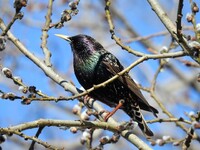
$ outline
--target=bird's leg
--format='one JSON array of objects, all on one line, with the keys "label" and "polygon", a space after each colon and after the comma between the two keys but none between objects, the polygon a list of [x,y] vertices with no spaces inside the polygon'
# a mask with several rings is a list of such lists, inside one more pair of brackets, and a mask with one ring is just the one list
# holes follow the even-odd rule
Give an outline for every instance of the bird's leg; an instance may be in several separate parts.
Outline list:
[{"label": "bird's leg", "polygon": [[115,112],[123,106],[124,102],[124,100],[120,100],[118,105],[110,112],[104,117],[104,121],[107,121],[114,113],[115,115]]}]

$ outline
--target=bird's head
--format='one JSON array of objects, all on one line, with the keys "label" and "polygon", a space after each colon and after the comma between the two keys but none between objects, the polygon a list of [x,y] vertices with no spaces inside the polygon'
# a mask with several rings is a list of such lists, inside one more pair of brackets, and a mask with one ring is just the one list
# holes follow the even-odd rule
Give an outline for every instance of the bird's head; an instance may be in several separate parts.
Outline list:
[{"label": "bird's head", "polygon": [[57,36],[67,41],[69,41],[70,44],[73,52],[76,55],[85,56],[89,55],[88,56],[93,54],[104,49],[102,45],[93,38],[87,35],[80,34],[78,35],[69,37],[69,36],[58,34],[54,34]]}]

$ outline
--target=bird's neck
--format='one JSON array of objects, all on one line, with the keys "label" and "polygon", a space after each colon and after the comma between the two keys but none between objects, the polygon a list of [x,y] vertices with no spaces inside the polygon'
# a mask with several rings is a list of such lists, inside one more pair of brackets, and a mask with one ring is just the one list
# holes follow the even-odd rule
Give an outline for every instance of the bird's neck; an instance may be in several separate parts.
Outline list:
[{"label": "bird's neck", "polygon": [[75,68],[79,67],[77,68],[84,71],[89,71],[93,69],[94,69],[97,64],[100,57],[100,54],[99,53],[95,53],[93,54],[88,54],[90,55],[84,54],[86,55],[82,54],[83,55],[74,54],[74,66],[76,66]]}]

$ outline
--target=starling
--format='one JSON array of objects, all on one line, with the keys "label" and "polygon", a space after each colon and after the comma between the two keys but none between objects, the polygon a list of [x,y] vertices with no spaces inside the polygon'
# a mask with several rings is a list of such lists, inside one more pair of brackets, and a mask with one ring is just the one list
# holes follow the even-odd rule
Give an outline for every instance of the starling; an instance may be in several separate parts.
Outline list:
[{"label": "starling", "polygon": [[[105,50],[103,46],[93,38],[89,36],[82,34],[70,37],[63,35],[57,34],[55,35],[59,37],[70,42],[71,47],[73,54],[73,61],[74,71],[77,78],[80,84],[86,89],[88,89],[109,79],[124,69],[124,68],[120,63],[118,59],[112,54],[106,50]],[[148,136],[153,136],[153,132],[149,129],[145,121],[141,112],[141,109],[151,112],[157,117],[158,112],[154,107],[150,106],[133,80],[127,72],[121,76],[104,87],[101,87],[89,93],[89,96],[102,102],[110,106],[111,107],[115,107],[119,104],[122,99],[123,101],[120,108],[128,114],[132,119],[138,123],[138,125],[144,134]]]}]

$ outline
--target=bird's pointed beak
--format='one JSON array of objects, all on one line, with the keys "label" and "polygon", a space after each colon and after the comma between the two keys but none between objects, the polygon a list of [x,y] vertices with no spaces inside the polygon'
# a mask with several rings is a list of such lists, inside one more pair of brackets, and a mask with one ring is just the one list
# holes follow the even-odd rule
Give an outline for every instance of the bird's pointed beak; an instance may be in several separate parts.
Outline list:
[{"label": "bird's pointed beak", "polygon": [[71,42],[70,37],[65,35],[59,34],[55,34],[55,36],[57,36],[61,38],[70,42]]}]

